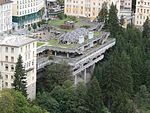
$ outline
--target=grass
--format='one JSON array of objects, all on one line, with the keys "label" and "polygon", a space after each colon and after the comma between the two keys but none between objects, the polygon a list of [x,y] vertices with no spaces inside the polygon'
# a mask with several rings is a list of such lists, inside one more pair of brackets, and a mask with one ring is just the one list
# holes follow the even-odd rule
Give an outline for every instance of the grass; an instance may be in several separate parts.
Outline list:
[{"label": "grass", "polygon": [[44,45],[44,42],[37,42],[37,47]]},{"label": "grass", "polygon": [[49,46],[57,47],[64,48],[71,48],[75,47],[75,44],[59,44],[59,40],[55,39],[51,39],[50,41],[49,39]]},{"label": "grass", "polygon": [[[72,19],[68,17],[69,18],[66,18],[61,20],[59,19],[55,20],[51,20],[47,23],[53,26],[58,26],[63,25],[65,21],[74,21]],[[79,22],[81,20],[78,18],[76,18],[76,22]]]},{"label": "grass", "polygon": [[100,36],[101,33],[99,31],[95,31],[94,34],[94,36]]}]

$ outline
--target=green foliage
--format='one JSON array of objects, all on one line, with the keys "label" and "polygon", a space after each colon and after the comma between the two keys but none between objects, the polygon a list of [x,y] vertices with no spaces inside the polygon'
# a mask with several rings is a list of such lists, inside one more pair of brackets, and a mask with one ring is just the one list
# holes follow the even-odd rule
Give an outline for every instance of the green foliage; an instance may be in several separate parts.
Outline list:
[{"label": "green foliage", "polygon": [[87,89],[87,105],[89,109],[89,113],[102,113],[103,105],[102,96],[100,87],[98,82],[95,76],[90,82]]},{"label": "green foliage", "polygon": [[14,111],[14,99],[11,94],[10,92],[4,90],[0,92],[0,112],[5,113],[13,113]]},{"label": "green foliage", "polygon": [[20,91],[24,94],[23,95],[27,97],[27,94],[26,89],[27,91],[26,84],[27,86],[26,78],[27,76],[24,68],[22,64],[23,64],[22,57],[23,56],[19,55],[18,60],[16,64],[14,76],[14,81],[13,85],[15,90]]},{"label": "green foliage", "polygon": [[102,7],[97,17],[98,22],[107,22],[108,16],[108,10],[107,3],[105,1],[102,5]]},{"label": "green foliage", "polygon": [[140,108],[140,111],[143,113],[145,113],[147,110],[147,113],[150,109],[150,103],[149,105],[150,101],[150,92],[148,92],[146,87],[147,86],[143,85],[140,87],[140,91],[136,94],[135,98],[135,102],[136,102],[138,108]]},{"label": "green foliage", "polygon": [[37,96],[36,102],[39,106],[40,104],[40,108],[41,107],[52,113],[59,113],[59,104],[54,98],[53,99],[49,93],[44,92],[42,93],[40,95],[40,92]]},{"label": "green foliage", "polygon": [[109,10],[108,21],[108,28],[110,32],[112,37],[116,37],[118,33],[119,29],[119,23],[117,15],[117,10],[115,5],[112,4],[114,3],[112,3]]},{"label": "green foliage", "polygon": [[62,20],[66,18],[67,18],[67,14],[66,16],[64,13],[60,13],[57,15],[60,20]]},{"label": "green foliage", "polygon": [[6,91],[4,88],[4,90],[0,92],[1,96],[0,97],[0,112],[3,113],[49,113],[45,110],[43,110],[38,106],[30,104],[27,100],[26,97],[23,96],[22,93],[14,90],[11,90],[7,89]]},{"label": "green foliage", "polygon": [[29,25],[28,27],[28,31],[31,31],[31,27]]},{"label": "green foliage", "polygon": [[32,27],[34,30],[37,29],[37,24],[35,22],[32,26]]},{"label": "green foliage", "polygon": [[70,66],[65,63],[61,63],[63,64],[53,64],[47,67],[46,70],[45,76],[44,78],[45,88],[47,91],[51,91],[54,87],[58,85],[62,85],[64,82],[65,81],[69,79],[70,79],[71,71]]}]

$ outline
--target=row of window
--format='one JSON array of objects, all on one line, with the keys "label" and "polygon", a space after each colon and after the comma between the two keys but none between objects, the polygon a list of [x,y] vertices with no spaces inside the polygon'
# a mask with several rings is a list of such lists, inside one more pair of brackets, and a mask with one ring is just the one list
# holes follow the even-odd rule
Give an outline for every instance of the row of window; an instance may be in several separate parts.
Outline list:
[{"label": "row of window", "polygon": [[5,51],[7,54],[10,50],[12,54],[13,52],[14,54],[15,49],[11,47],[12,48],[9,47],[5,47]]},{"label": "row of window", "polygon": [[147,16],[139,15],[137,15],[137,19],[142,19],[146,20]]},{"label": "row of window", "polygon": [[12,81],[14,78],[14,76],[12,75],[10,76],[6,74],[5,76],[5,80],[11,79]]},{"label": "row of window", "polygon": [[145,2],[141,1],[141,3],[139,0],[138,4],[149,5],[150,5],[150,2]]},{"label": "row of window", "polygon": [[145,9],[139,8],[137,10],[138,13],[149,13],[149,9]]},{"label": "row of window", "polygon": [[[35,48],[35,43],[31,43],[25,46],[26,47],[21,47],[21,52],[26,51],[28,51],[29,49],[29,51],[34,48]],[[24,49],[25,49],[25,50],[24,51]]]},{"label": "row of window", "polygon": [[[35,4],[35,2],[33,5],[32,3],[27,5],[20,5],[20,9],[22,9],[32,7],[34,6],[38,5],[37,1],[36,4],[36,5]],[[17,4],[17,9],[19,9],[19,6]]]},{"label": "row of window", "polygon": [[14,57],[11,56],[11,59],[9,60],[8,56],[5,56],[5,61],[9,62],[8,61],[14,62]]},{"label": "row of window", "polygon": [[34,65],[34,59],[32,62],[30,61],[24,64],[25,69],[26,68],[30,68],[29,67]]},{"label": "row of window", "polygon": [[[5,71],[11,71],[11,72],[14,72],[15,69],[15,66],[14,65],[12,65],[9,67],[9,65],[8,64],[5,64]],[[10,69],[9,69],[10,68]]]},{"label": "row of window", "polygon": [[143,25],[143,22],[141,21],[136,21],[136,24],[139,25]]},{"label": "row of window", "polygon": [[36,9],[34,8],[32,9],[30,9],[18,12],[17,10],[17,15],[25,15],[31,13],[35,13],[37,11],[37,7]]},{"label": "row of window", "polygon": [[28,3],[37,1],[39,0],[21,0],[17,1],[17,4],[23,4],[28,2]]}]

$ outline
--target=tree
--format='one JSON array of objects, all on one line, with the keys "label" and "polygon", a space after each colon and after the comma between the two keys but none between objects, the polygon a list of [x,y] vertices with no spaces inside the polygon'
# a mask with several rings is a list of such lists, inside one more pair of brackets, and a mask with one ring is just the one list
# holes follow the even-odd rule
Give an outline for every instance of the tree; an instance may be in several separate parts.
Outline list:
[{"label": "tree", "polygon": [[64,82],[65,81],[69,79],[70,79],[71,71],[71,70],[70,66],[63,62],[64,63],[58,64],[52,64],[46,68],[46,71],[44,79],[45,87],[47,91],[51,91],[54,87],[58,85],[62,85]]},{"label": "tree", "polygon": [[140,89],[137,93],[135,97],[135,104],[136,102],[138,109],[142,112],[140,113],[145,113],[145,112],[150,110],[150,104],[149,106],[150,100],[150,94],[147,90],[147,87],[145,85],[141,85],[143,86],[140,86]]},{"label": "tree", "polygon": [[28,31],[31,31],[31,27],[29,25],[28,27]]},{"label": "tree", "polygon": [[118,35],[119,27],[119,23],[117,15],[117,10],[115,5],[112,4],[114,3],[112,3],[109,10],[108,21],[108,27],[112,37],[116,37],[117,33]]},{"label": "tree", "polygon": [[89,113],[102,113],[102,110],[104,106],[103,105],[102,96],[100,87],[98,82],[95,76],[89,83],[89,85],[87,87],[87,105],[89,109]]},{"label": "tree", "polygon": [[150,21],[148,16],[147,18],[143,25],[143,33],[142,31],[143,37],[149,38],[148,37],[150,34]]},{"label": "tree", "polygon": [[51,97],[50,93],[44,92],[42,93],[38,93],[36,100],[36,103],[41,107],[52,113],[60,113],[59,108],[59,104],[55,99]]},{"label": "tree", "polygon": [[16,64],[14,76],[14,84],[13,82],[14,89],[22,92],[24,96],[27,96],[27,91],[26,93],[27,90],[26,85],[27,87],[27,83],[26,78],[27,76],[24,68],[22,64],[23,64],[22,57],[23,56],[19,55],[18,60]]},{"label": "tree", "polygon": [[5,89],[1,91],[0,94],[1,94],[0,99],[0,112],[3,113],[48,113],[47,111],[40,108],[39,106],[33,105],[27,101],[26,97],[23,96],[21,92],[15,90],[9,89]]},{"label": "tree", "polygon": [[11,95],[11,93],[6,90],[4,90],[0,92],[0,112],[5,113],[13,113],[14,111],[14,99]]},{"label": "tree", "polygon": [[133,85],[131,74],[132,71],[130,59],[125,52],[122,52],[120,56],[116,49],[110,59],[109,64],[108,62],[106,66],[105,64],[104,71],[102,77],[102,86],[104,98],[105,105],[107,106],[110,111],[112,111],[113,107],[112,108],[113,104],[118,100],[114,99],[118,97],[115,96],[121,93],[116,93],[122,91],[121,95],[125,97],[121,97],[123,98],[128,97],[128,99],[131,95],[133,91]]},{"label": "tree", "polygon": [[37,30],[37,24],[35,22],[32,26],[32,27],[34,30],[34,32],[36,28]]},{"label": "tree", "polygon": [[108,15],[108,11],[107,8],[108,10],[107,4],[105,1],[102,5],[102,7],[97,17],[98,22],[107,22]]}]

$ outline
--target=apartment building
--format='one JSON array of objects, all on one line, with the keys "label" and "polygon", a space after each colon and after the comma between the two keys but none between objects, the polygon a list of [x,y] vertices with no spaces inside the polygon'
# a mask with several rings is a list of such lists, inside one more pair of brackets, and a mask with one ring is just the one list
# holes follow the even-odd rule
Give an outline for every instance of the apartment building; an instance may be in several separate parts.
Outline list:
[{"label": "apartment building", "polygon": [[130,9],[130,11],[132,6],[131,3],[132,5],[132,0],[65,0],[65,8],[64,10],[65,14],[79,17],[81,16],[82,17],[87,17],[91,19],[92,20],[94,20],[97,16],[101,9],[103,3],[106,2],[109,10],[111,4],[114,3],[112,4],[116,5],[116,7],[118,11],[118,16],[120,17],[122,13],[120,15],[120,11],[122,11],[126,9]]},{"label": "apartment building", "polygon": [[2,35],[4,36],[0,36],[0,69],[2,80],[2,87],[5,88],[12,88],[12,84],[14,80],[14,77],[15,65],[17,61],[19,55],[23,56],[22,57],[23,63],[23,67],[24,65],[27,75],[27,90],[28,96],[30,99],[34,99],[36,94],[36,43],[35,39],[33,39],[20,35]]},{"label": "apartment building", "polygon": [[44,0],[13,0],[13,4],[12,8],[13,14],[12,12],[13,18],[13,27],[14,25],[15,29],[17,28],[21,28],[28,27],[26,26],[33,24],[31,23],[35,23],[41,20],[44,12],[44,2],[45,4]]},{"label": "apartment building", "polygon": [[8,0],[0,0],[0,33],[5,32],[3,31],[8,31],[12,29],[12,1]]},{"label": "apartment building", "polygon": [[136,6],[135,19],[134,24],[137,26],[142,26],[144,23],[147,17],[150,17],[150,0],[137,0],[136,2]]},{"label": "apartment building", "polygon": [[130,18],[132,15],[131,16],[132,12],[132,0],[120,0],[120,17],[122,15],[128,18]]}]

